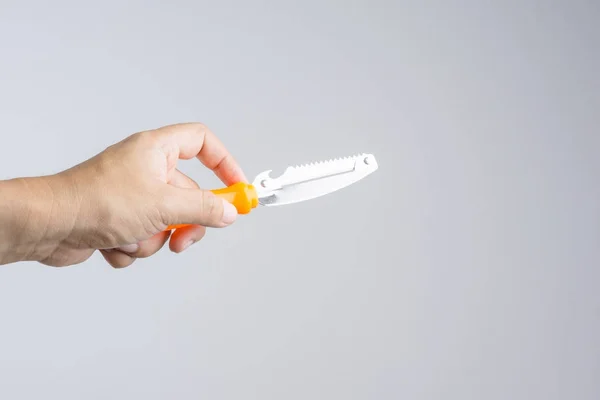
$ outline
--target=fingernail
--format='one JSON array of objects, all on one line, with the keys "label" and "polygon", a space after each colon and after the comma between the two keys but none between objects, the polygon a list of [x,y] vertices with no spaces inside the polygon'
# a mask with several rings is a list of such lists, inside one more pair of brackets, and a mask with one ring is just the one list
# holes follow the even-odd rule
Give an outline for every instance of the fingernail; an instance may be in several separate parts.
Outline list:
[{"label": "fingernail", "polygon": [[222,223],[228,225],[232,223],[236,220],[238,213],[237,214],[237,209],[232,204],[227,201],[223,199],[224,211],[222,217]]},{"label": "fingernail", "polygon": [[121,251],[127,253],[134,253],[139,249],[139,245],[136,243],[132,244],[130,244],[122,246],[118,248]]},{"label": "fingernail", "polygon": [[196,240],[190,240],[186,243],[185,243],[182,249],[182,251],[186,250],[189,247],[196,242],[194,241]]}]

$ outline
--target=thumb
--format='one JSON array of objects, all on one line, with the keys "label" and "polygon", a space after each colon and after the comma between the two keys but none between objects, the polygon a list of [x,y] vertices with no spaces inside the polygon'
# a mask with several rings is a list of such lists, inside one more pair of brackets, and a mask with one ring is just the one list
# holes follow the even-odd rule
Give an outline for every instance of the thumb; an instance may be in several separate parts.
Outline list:
[{"label": "thumb", "polygon": [[210,191],[196,188],[183,188],[167,185],[168,187],[164,205],[166,209],[164,214],[168,221],[162,221],[168,225],[187,224],[200,225],[210,227],[224,227],[233,223],[236,219],[238,214],[235,206],[223,199],[217,196]]}]

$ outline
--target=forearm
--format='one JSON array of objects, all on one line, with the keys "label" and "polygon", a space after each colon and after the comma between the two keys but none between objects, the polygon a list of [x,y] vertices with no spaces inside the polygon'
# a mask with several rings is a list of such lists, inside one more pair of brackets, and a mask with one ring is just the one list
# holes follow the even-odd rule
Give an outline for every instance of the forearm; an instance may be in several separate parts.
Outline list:
[{"label": "forearm", "polygon": [[68,205],[63,200],[64,194],[56,184],[57,177],[35,177],[14,179],[0,182],[0,264],[6,264],[19,261],[40,261],[52,254],[62,239],[68,235],[68,225],[71,218],[65,218],[68,214]]}]

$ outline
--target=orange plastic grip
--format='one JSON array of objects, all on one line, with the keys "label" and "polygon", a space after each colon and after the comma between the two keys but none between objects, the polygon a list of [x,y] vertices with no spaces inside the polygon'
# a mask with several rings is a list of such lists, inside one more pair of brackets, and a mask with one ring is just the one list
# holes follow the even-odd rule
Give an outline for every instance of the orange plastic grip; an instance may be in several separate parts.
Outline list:
[{"label": "orange plastic grip", "polygon": [[[219,189],[211,190],[213,194],[226,200],[235,206],[239,214],[247,214],[258,205],[258,196],[255,188],[253,185],[242,182],[239,182],[228,187]],[[180,224],[168,226],[166,230],[170,230],[186,226],[189,224]]]}]

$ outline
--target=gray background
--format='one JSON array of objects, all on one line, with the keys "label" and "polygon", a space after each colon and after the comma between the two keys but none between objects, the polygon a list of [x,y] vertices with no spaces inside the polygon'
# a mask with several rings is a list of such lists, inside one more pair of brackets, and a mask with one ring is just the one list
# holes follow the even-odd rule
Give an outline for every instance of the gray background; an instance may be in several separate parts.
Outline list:
[{"label": "gray background", "polygon": [[[600,158],[600,27],[600,7],[596,1],[398,2],[369,1],[235,2],[168,1],[36,2],[0,2],[0,173],[2,178],[54,173],[90,157],[133,132],[177,122],[203,121],[224,141],[250,177],[266,169],[362,152],[374,152],[381,167],[376,174],[334,195],[288,207],[257,210],[226,230],[210,231],[204,240],[180,256],[165,250],[122,271],[111,270],[98,254],[83,265],[57,270],[28,262],[0,268],[0,399],[546,399],[598,399],[600,395]],[[182,169],[207,188],[219,187],[221,183],[191,160]]]}]

